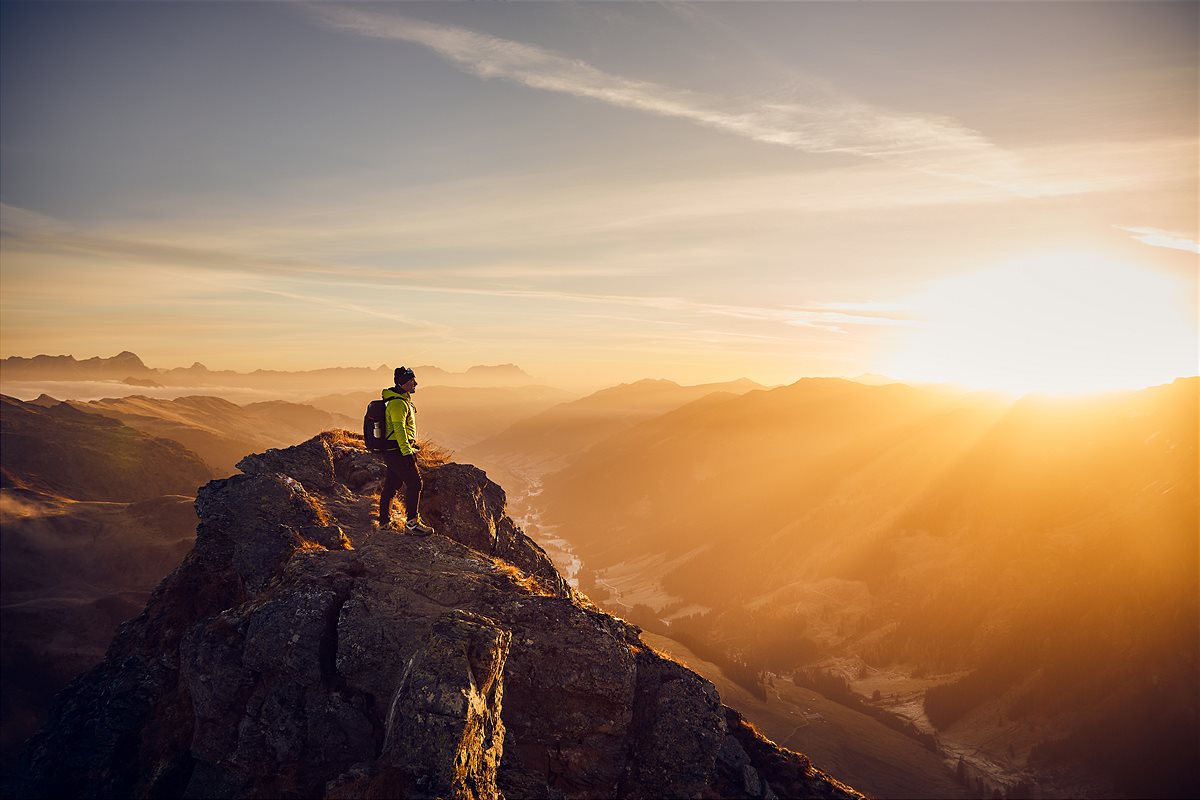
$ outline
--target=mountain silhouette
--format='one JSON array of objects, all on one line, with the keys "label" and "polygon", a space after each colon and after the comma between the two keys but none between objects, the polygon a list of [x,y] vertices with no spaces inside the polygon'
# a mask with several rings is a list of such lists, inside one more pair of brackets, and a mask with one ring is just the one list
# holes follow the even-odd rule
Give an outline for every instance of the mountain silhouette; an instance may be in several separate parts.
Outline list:
[{"label": "mountain silhouette", "polygon": [[[357,367],[338,367],[298,371],[256,369],[250,372],[239,372],[232,370],[212,370],[197,361],[190,366],[166,369],[147,367],[136,354],[125,351],[111,358],[95,357],[79,360],[70,355],[22,357],[12,356],[0,361],[0,371],[5,381],[75,381],[104,380],[123,381],[131,378],[141,382],[150,381],[164,386],[253,388],[268,391],[300,391],[317,394],[390,385],[393,371],[387,364],[375,368]],[[515,365],[476,365],[463,372],[453,372],[434,366],[415,367],[425,385],[470,386],[524,386],[540,383]]]},{"label": "mountain silhouette", "polygon": [[29,358],[14,356],[6,358],[0,364],[6,380],[35,379],[75,380],[98,379],[122,379],[128,377],[147,378],[156,373],[146,366],[135,353],[124,351],[110,358],[95,357],[79,360],[69,355],[39,355]]},{"label": "mountain silhouette", "polygon": [[7,796],[306,797],[861,797],[813,767],[805,757],[770,743],[721,702],[712,684],[643,644],[636,627],[601,612],[566,584],[544,553],[504,515],[505,493],[476,468],[453,463],[427,467],[423,514],[443,534],[421,539],[370,528],[381,465],[352,434],[332,432],[287,449],[249,457],[240,463],[241,474],[205,485],[196,501],[200,519],[195,548],[159,586],[141,616],[122,627],[102,664],[72,684],[58,700],[48,726],[32,740]]},{"label": "mountain silhouette", "polygon": [[500,470],[524,480],[533,479],[561,468],[592,446],[611,437],[615,438],[636,424],[710,395],[719,393],[742,394],[763,387],[748,380],[690,386],[682,386],[672,381],[647,379],[604,389],[579,399],[562,403],[514,424],[508,428],[464,450],[462,456],[482,465],[491,472]]}]

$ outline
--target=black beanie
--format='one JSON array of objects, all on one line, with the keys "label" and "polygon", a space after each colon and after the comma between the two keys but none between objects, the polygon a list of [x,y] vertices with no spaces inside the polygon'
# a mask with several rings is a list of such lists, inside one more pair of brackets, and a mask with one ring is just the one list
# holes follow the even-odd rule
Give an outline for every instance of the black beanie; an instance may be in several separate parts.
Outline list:
[{"label": "black beanie", "polygon": [[394,385],[399,386],[415,377],[414,371],[404,366],[395,368],[394,373]]}]

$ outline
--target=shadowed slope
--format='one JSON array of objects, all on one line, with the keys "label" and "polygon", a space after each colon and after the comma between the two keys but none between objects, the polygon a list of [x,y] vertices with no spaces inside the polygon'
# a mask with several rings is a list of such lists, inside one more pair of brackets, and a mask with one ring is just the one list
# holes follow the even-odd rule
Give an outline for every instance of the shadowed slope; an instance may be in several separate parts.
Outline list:
[{"label": "shadowed slope", "polygon": [[153,587],[178,564],[193,543],[196,520],[192,499],[197,487],[212,476],[196,455],[170,441],[149,437],[118,422],[83,413],[55,401],[29,405],[4,396],[0,447],[5,485],[0,490],[0,632],[3,653],[0,716],[0,742],[7,771],[20,743],[41,725],[50,701],[73,677],[100,661],[117,625],[140,612]]}]

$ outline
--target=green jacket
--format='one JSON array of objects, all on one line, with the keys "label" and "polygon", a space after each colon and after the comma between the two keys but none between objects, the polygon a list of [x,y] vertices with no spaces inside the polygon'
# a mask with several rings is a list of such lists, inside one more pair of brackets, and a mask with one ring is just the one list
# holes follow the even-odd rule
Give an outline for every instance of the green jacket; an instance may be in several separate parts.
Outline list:
[{"label": "green jacket", "polygon": [[416,408],[412,401],[410,394],[398,392],[391,388],[387,388],[382,391],[382,399],[387,400],[398,397],[398,402],[389,402],[386,406],[386,429],[385,438],[397,442],[400,452],[405,455],[411,455],[417,440],[416,421]]}]

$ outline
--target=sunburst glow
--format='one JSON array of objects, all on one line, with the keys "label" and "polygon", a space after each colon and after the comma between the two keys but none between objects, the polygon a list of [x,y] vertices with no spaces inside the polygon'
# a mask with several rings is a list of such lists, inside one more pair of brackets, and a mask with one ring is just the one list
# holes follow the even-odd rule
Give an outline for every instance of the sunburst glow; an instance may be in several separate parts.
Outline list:
[{"label": "sunburst glow", "polygon": [[919,322],[887,371],[905,380],[945,382],[1017,393],[1038,392],[1066,394],[1140,387],[1165,382],[1197,371],[1197,334],[1194,290],[1178,279],[1088,253],[1073,252],[1050,254],[1003,264],[987,270],[953,276],[929,285],[909,302]]}]

